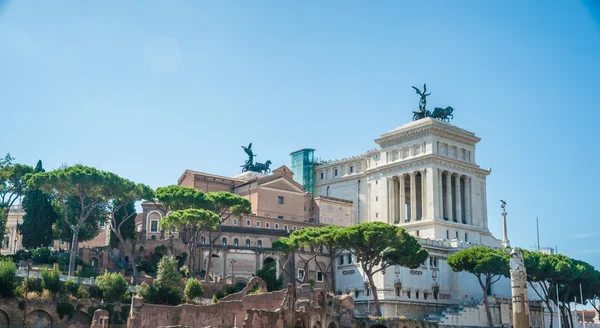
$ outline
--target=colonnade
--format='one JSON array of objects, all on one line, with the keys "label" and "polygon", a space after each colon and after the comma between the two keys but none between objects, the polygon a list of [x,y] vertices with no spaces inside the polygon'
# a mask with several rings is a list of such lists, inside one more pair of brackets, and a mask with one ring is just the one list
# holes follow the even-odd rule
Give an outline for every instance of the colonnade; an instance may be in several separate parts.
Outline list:
[{"label": "colonnade", "polygon": [[388,223],[393,224],[418,221],[429,217],[473,225],[471,177],[458,173],[431,168],[414,171],[387,178],[388,194]]}]

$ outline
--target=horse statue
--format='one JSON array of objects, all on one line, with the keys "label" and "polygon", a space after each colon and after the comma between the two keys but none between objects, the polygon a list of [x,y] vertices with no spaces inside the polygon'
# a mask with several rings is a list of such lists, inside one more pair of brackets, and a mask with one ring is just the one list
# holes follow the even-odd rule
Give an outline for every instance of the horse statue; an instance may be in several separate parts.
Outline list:
[{"label": "horse statue", "polygon": [[449,106],[445,108],[442,108],[436,107],[433,112],[434,113],[431,113],[430,117],[446,122],[450,122],[450,119],[453,119],[453,108]]},{"label": "horse statue", "polygon": [[260,172],[266,174],[270,173],[271,171],[269,167],[272,162],[269,160],[268,160],[264,163],[256,163],[255,162],[253,171]]}]

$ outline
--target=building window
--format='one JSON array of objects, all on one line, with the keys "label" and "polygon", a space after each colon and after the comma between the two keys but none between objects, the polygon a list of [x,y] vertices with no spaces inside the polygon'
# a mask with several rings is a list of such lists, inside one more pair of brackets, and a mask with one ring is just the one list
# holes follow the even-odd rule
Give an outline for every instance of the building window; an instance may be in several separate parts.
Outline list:
[{"label": "building window", "polygon": [[433,288],[433,298],[437,300],[438,298],[438,296],[439,290],[437,286]]},{"label": "building window", "polygon": [[347,260],[348,264],[352,264],[353,262],[352,258],[352,254],[348,254],[347,256]]},{"label": "building window", "polygon": [[367,288],[366,291],[366,295],[367,297],[370,296],[370,288]]},{"label": "building window", "polygon": [[246,223],[247,226],[251,226],[251,220],[247,220]]},{"label": "building window", "polygon": [[158,232],[158,221],[151,221],[151,227],[150,231],[153,232]]},{"label": "building window", "polygon": [[322,171],[320,174],[320,179],[323,180],[324,178],[324,174]]},{"label": "building window", "polygon": [[278,204],[284,204],[284,197],[282,196],[278,196]]},{"label": "building window", "polygon": [[464,240],[466,242],[468,242],[468,235],[465,231],[465,235]]},{"label": "building window", "polygon": [[248,239],[246,239],[245,244],[245,245],[248,249],[250,246],[250,240]]},{"label": "building window", "polygon": [[304,280],[304,277],[305,273],[303,269],[298,269],[298,279],[300,280]]},{"label": "building window", "polygon": [[401,288],[399,287],[395,287],[395,296],[399,297],[400,295],[401,297]]},{"label": "building window", "polygon": [[259,221],[256,222],[256,227],[260,227],[261,226],[261,222]]},{"label": "building window", "polygon": [[419,291],[416,291],[415,293],[416,299],[419,299]]},{"label": "building window", "polygon": [[425,300],[427,300],[428,296],[428,293],[426,292],[425,291],[423,295]]},{"label": "building window", "polygon": [[288,229],[288,225],[284,225],[284,229],[287,233]]},{"label": "building window", "polygon": [[341,265],[345,264],[344,263],[344,257],[345,256],[341,255],[340,254],[338,264]]},{"label": "building window", "polygon": [[420,237],[420,231],[418,230],[416,230],[416,236],[419,237]]},{"label": "building window", "polygon": [[294,231],[298,228],[295,226],[296,225],[292,226],[292,231]]},{"label": "building window", "polygon": [[224,238],[222,238],[222,244],[223,246],[227,246],[227,240],[224,236]]},{"label": "building window", "polygon": [[338,176],[338,170],[337,167],[334,171],[334,176]]},{"label": "building window", "polygon": [[376,218],[378,218],[378,212],[376,212],[375,215]]},{"label": "building window", "polygon": [[257,246],[258,248],[262,248],[262,241],[260,240],[257,241]]},{"label": "building window", "polygon": [[238,224],[238,220],[236,219],[233,220],[233,225],[237,225]]},{"label": "building window", "polygon": [[324,252],[324,247],[322,244],[319,248],[319,251],[322,255]]},{"label": "building window", "polygon": [[284,219],[284,216],[279,215],[277,218],[280,219]]},{"label": "building window", "polygon": [[378,196],[376,196],[375,199],[375,201],[378,201]]},{"label": "building window", "polygon": [[360,292],[356,291],[353,293],[355,294],[355,298],[358,298],[359,294],[359,293]]},{"label": "building window", "polygon": [[446,239],[449,239],[449,230],[447,230],[446,233]]},{"label": "building window", "polygon": [[353,166],[350,166],[349,171],[351,173],[355,172],[354,171],[354,170]]},{"label": "building window", "polygon": [[270,228],[270,224],[268,221],[265,225],[266,228]]},{"label": "building window", "polygon": [[407,291],[407,296],[410,300],[411,296],[411,291]]},{"label": "building window", "polygon": [[279,224],[277,223],[275,223],[275,229],[279,230],[277,229],[279,229]]},{"label": "building window", "polygon": [[429,260],[431,268],[432,267],[434,266],[433,257],[430,257]]},{"label": "building window", "polygon": [[317,271],[317,282],[323,282],[323,273],[319,271]]},{"label": "building window", "polygon": [[455,233],[456,239],[460,238],[459,237],[459,233],[457,230]]},{"label": "building window", "polygon": [[239,241],[236,237],[234,240],[234,246],[237,247],[239,246]]},{"label": "building window", "polygon": [[206,243],[206,239],[205,236],[201,236],[200,243],[200,244],[204,245]]}]

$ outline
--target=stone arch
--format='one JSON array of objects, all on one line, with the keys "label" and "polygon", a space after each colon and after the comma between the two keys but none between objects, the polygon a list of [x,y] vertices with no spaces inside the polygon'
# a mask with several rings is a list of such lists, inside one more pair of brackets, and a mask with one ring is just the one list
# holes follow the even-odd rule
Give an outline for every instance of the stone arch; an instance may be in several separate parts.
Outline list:
[{"label": "stone arch", "polygon": [[90,259],[90,263],[93,268],[97,269],[99,266],[100,261],[99,260],[97,257],[91,257]]},{"label": "stone arch", "polygon": [[328,326],[326,327],[329,328],[337,328],[336,324],[334,322],[330,322]]},{"label": "stone arch", "polygon": [[31,312],[26,316],[26,320],[25,327],[28,328],[52,328],[52,317],[46,311],[42,310],[35,310]]},{"label": "stone arch", "polygon": [[307,328],[305,323],[303,319],[301,318],[297,318],[294,328]]},{"label": "stone arch", "polygon": [[88,326],[91,324],[91,320],[89,316],[85,313],[81,311],[77,311],[67,319],[66,326],[66,328],[78,328]]},{"label": "stone arch", "polygon": [[0,310],[0,327],[9,327],[9,318],[7,314],[4,311]]},{"label": "stone arch", "polygon": [[268,267],[276,265],[276,260],[272,257],[266,257],[263,261],[263,268]]}]

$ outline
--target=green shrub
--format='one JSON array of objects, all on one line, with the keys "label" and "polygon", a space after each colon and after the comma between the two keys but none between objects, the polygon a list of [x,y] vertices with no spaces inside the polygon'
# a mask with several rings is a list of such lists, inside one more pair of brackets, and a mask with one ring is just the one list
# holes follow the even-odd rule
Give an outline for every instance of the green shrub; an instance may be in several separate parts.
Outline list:
[{"label": "green shrub", "polygon": [[23,289],[23,292],[39,292],[41,293],[43,289],[41,279],[39,279],[31,276],[24,279],[23,280],[21,284]]},{"label": "green shrub", "polygon": [[146,259],[142,259],[137,265],[137,266],[140,271],[144,271],[147,273],[155,273],[157,270],[157,268],[155,264],[151,261]]},{"label": "green shrub", "polygon": [[114,302],[119,301],[123,298],[128,289],[128,285],[124,277],[119,273],[110,273],[106,272],[97,278],[97,283],[98,287],[102,293],[103,298],[110,302]]},{"label": "green shrub", "polygon": [[78,270],[75,272],[76,276],[86,278],[97,277],[98,275],[98,273],[96,269],[92,267],[83,266],[81,270]]},{"label": "green shrub", "polygon": [[39,272],[42,280],[42,288],[49,290],[53,294],[59,293],[61,290],[60,271],[56,268],[52,269],[54,270],[43,269]]},{"label": "green shrub", "polygon": [[220,291],[219,290],[216,294],[215,292],[215,296],[218,298],[216,299],[220,299],[226,296],[224,292]]},{"label": "green shrub", "polygon": [[14,262],[18,262],[22,260],[27,260],[31,259],[31,254],[29,251],[22,249],[21,250],[17,250],[15,254],[13,256]]},{"label": "green shrub", "polygon": [[75,296],[80,299],[86,299],[90,297],[90,294],[86,288],[82,285],[80,285],[77,290]]},{"label": "green shrub", "polygon": [[186,286],[184,292],[187,302],[189,302],[195,298],[197,298],[202,297],[203,293],[203,289],[201,284],[200,281],[194,278],[189,278],[186,284]]},{"label": "green shrub", "polygon": [[166,246],[162,245],[158,245],[160,246],[156,246],[154,252],[156,254],[163,254],[165,252],[166,248]]},{"label": "green shrub", "polygon": [[64,288],[65,292],[70,294],[74,296],[76,296],[77,293],[79,288],[79,284],[78,284],[71,278],[70,278],[64,282]]},{"label": "green shrub", "polygon": [[35,263],[42,264],[50,264],[50,262],[51,252],[49,248],[38,248],[34,250],[33,250],[31,254],[32,261]]},{"label": "green shrub", "polygon": [[181,276],[178,271],[177,266],[177,261],[172,257],[162,257],[158,264],[158,269],[157,278],[150,284],[144,283],[139,287],[138,294],[143,298],[145,302],[155,304],[161,304],[176,305],[181,303],[182,297],[182,293],[180,287]]},{"label": "green shrub", "polygon": [[0,296],[9,297],[13,295],[13,291],[17,284],[16,273],[16,265],[10,260],[5,259],[0,262]]},{"label": "green shrub", "polygon": [[212,299],[212,303],[216,303],[214,304],[218,303],[218,298],[216,294],[213,294]]},{"label": "green shrub", "polygon": [[100,291],[98,287],[96,286],[90,286],[88,290],[88,294],[90,298],[98,298],[100,295]]},{"label": "green shrub", "polygon": [[66,316],[69,317],[75,312],[75,308],[72,304],[65,302],[61,302],[57,304],[57,312],[59,316],[60,319],[62,319]]},{"label": "green shrub", "polygon": [[185,265],[183,265],[183,266],[179,268],[179,271],[183,277],[189,277],[189,272],[190,272],[188,267]]}]

